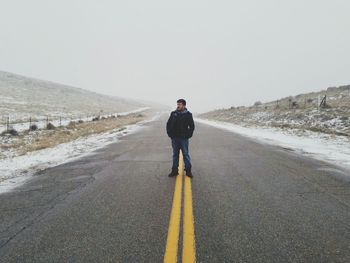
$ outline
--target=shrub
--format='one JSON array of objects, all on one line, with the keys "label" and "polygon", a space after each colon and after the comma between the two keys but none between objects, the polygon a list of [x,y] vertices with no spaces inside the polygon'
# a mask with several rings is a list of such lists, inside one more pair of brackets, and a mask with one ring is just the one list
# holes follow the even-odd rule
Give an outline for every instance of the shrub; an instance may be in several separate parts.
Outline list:
[{"label": "shrub", "polygon": [[48,123],[46,128],[49,130],[54,130],[56,128],[52,123]]},{"label": "shrub", "polygon": [[34,131],[38,129],[38,126],[36,124],[32,124],[29,129],[30,131]]},{"label": "shrub", "polygon": [[13,128],[8,129],[10,130],[4,131],[0,134],[3,136],[8,134],[13,136],[17,136],[20,134]]},{"label": "shrub", "polygon": [[68,129],[73,129],[77,126],[76,125],[75,121],[70,121],[68,125],[67,126]]}]

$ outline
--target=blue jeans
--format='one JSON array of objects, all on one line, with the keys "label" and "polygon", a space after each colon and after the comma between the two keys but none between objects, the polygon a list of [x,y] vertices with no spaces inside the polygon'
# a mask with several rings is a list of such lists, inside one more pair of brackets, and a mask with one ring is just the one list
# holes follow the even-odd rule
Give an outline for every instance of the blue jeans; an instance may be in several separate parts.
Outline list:
[{"label": "blue jeans", "polygon": [[190,159],[188,145],[189,147],[189,140],[184,138],[172,138],[173,158],[173,164],[172,169],[178,169],[179,163],[179,153],[180,149],[181,149],[183,156],[185,167],[186,170],[191,168],[192,167]]}]

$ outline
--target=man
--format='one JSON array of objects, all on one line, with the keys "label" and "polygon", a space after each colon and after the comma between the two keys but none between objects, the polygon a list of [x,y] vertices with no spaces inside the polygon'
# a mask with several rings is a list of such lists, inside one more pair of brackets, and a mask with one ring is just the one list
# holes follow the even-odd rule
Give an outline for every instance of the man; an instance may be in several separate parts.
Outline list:
[{"label": "man", "polygon": [[168,136],[172,139],[173,161],[172,170],[168,177],[172,177],[178,175],[179,157],[179,152],[181,148],[185,165],[186,175],[187,176],[192,178],[193,176],[191,169],[192,167],[190,159],[188,145],[189,147],[189,138],[191,138],[193,134],[195,127],[192,115],[186,108],[186,101],[183,99],[179,99],[177,102],[177,109],[171,113],[166,126]]}]

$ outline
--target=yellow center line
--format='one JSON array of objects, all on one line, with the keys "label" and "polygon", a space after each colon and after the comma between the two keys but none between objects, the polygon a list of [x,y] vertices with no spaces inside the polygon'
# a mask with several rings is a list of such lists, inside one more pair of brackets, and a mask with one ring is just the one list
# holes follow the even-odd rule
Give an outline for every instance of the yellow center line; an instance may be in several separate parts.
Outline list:
[{"label": "yellow center line", "polygon": [[193,212],[192,197],[191,178],[185,176],[184,195],[184,212],[183,235],[183,239],[182,262],[185,263],[192,263],[196,262],[195,240],[194,229],[194,221]]},{"label": "yellow center line", "polygon": [[[184,169],[183,158],[182,152],[180,150],[179,161],[179,174],[176,179],[175,190],[174,192],[172,209],[170,219],[166,248],[164,258],[164,263],[177,263],[178,246],[180,225],[181,213],[181,201],[182,195],[183,173]],[[196,262],[195,242],[194,227],[194,219],[193,212],[192,197],[191,178],[185,176],[184,197],[184,208],[183,231],[183,241],[182,258],[182,262],[187,263],[192,263]]]},{"label": "yellow center line", "polygon": [[179,232],[180,228],[181,206],[182,185],[183,179],[183,165],[180,161],[179,166],[179,173],[176,179],[175,189],[174,193],[171,213],[169,225],[168,232],[166,248],[164,258],[164,263],[176,263],[177,261],[178,248]]}]

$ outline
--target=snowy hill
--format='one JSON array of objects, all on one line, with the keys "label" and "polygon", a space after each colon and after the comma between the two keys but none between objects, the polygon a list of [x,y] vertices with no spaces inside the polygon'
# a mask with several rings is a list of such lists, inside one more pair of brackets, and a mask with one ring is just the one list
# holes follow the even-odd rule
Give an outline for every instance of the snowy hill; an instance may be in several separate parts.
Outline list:
[{"label": "snowy hill", "polygon": [[42,80],[35,79],[11,73],[0,71],[0,124],[4,124],[5,120],[9,116],[12,123],[26,121],[30,117],[39,120],[48,116],[52,119],[56,119],[60,117],[65,118],[76,118],[104,114],[130,111],[147,106],[145,103],[123,98],[107,96],[88,91],[82,89],[64,85]]},{"label": "snowy hill", "polygon": [[350,85],[346,86],[332,87],[322,91],[303,94],[288,97],[266,103],[256,102],[253,106],[247,107],[242,106],[216,110],[199,115],[199,117],[211,120],[215,120],[228,122],[248,127],[270,127],[297,130],[306,130],[330,134],[350,136]]}]

